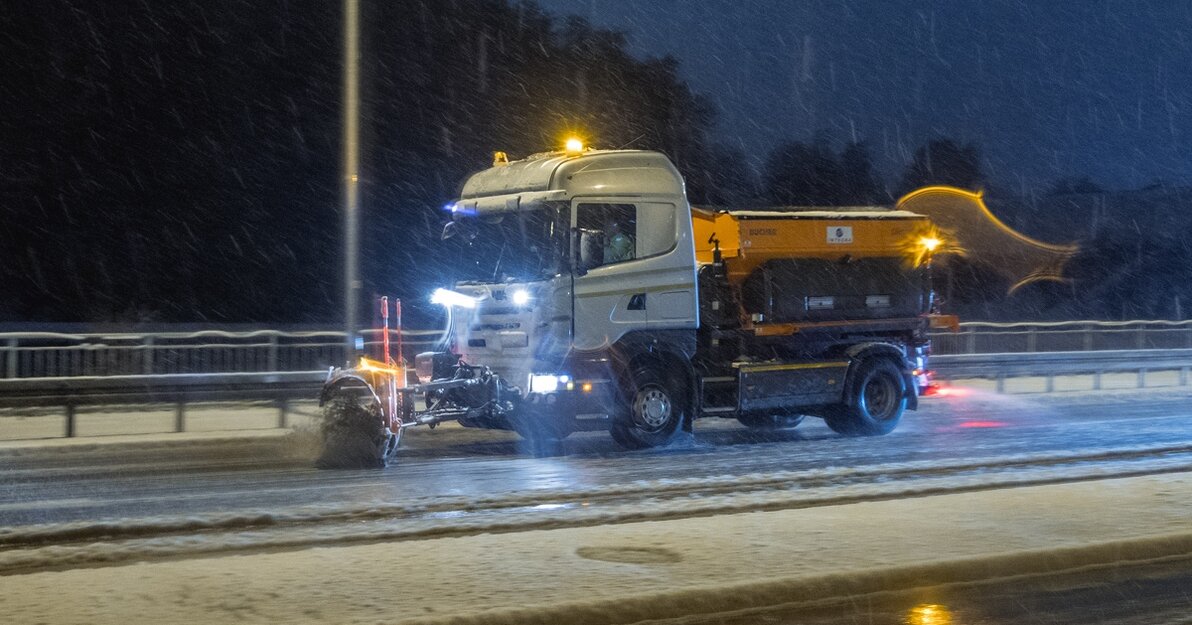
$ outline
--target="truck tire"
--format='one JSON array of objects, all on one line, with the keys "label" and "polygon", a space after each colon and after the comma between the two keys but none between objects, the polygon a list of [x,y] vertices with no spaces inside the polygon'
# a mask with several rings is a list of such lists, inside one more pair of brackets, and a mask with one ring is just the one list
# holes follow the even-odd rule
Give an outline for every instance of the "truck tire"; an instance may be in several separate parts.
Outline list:
[{"label": "truck tire", "polygon": [[769,413],[746,413],[740,414],[736,417],[739,422],[747,428],[761,430],[773,430],[792,429],[798,426],[804,419],[803,415],[773,412]]},{"label": "truck tire", "polygon": [[848,396],[847,404],[836,408],[824,416],[826,424],[836,432],[845,436],[872,436],[888,434],[898,425],[907,405],[907,390],[905,377],[894,362],[890,358],[874,357],[861,362],[856,370]]},{"label": "truck tire", "polygon": [[341,387],[334,390],[323,406],[323,418],[321,426],[322,450],[315,464],[319,469],[340,469],[383,468],[387,466],[397,441],[395,436],[385,428],[379,409],[365,395],[350,387]]},{"label": "truck tire", "polygon": [[665,445],[671,440],[686,417],[686,402],[682,394],[682,385],[669,380],[657,365],[646,365],[635,370],[630,381],[624,390],[624,409],[614,417],[610,430],[611,437],[621,446],[627,449],[640,449]]}]

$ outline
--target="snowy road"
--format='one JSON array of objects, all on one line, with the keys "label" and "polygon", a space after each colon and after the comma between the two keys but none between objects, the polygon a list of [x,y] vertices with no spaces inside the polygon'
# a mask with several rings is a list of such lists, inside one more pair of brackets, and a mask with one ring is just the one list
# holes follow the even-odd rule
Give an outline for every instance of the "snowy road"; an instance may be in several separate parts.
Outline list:
[{"label": "snowy road", "polygon": [[839,483],[891,480],[890,471],[910,466],[923,472],[977,461],[993,470],[1015,458],[1043,459],[1073,454],[1090,457],[1119,450],[1174,452],[1192,444],[1192,409],[1183,393],[1090,393],[1041,396],[1001,396],[977,391],[925,400],[922,411],[909,413],[897,432],[881,438],[842,439],[812,418],[789,433],[761,435],[724,420],[698,421],[694,438],[667,449],[628,453],[619,450],[605,434],[577,434],[565,442],[566,456],[532,458],[513,434],[448,428],[417,431],[408,437],[399,466],[385,471],[320,472],[310,467],[311,440],[303,436],[137,447],[99,445],[83,450],[0,450],[0,475],[7,487],[0,494],[0,526],[88,522],[286,510],[305,507],[356,508],[448,499],[459,500],[515,495],[528,501],[562,492],[620,492],[635,481],[654,491],[653,480],[734,481],[744,476],[789,472],[806,476],[825,470],[872,472],[867,476],[840,474]]},{"label": "snowy road", "polygon": [[[720,540],[728,551],[747,547],[774,561],[741,605],[771,605],[767,584],[804,589],[817,557],[842,570],[862,571],[877,589],[906,566],[931,566],[935,579],[951,580],[956,570],[977,581],[986,575],[958,562],[1001,561],[996,578],[1029,569],[1043,573],[1126,557],[1145,567],[1192,545],[1184,493],[1192,484],[1192,410],[1183,391],[1115,392],[1008,396],[963,389],[929,400],[892,435],[869,439],[842,439],[812,419],[793,432],[762,436],[726,421],[700,421],[693,438],[665,449],[626,453],[601,434],[577,435],[566,441],[564,456],[532,457],[512,434],[448,428],[409,435],[400,466],[384,471],[320,472],[311,468],[312,438],[301,434],[225,440],[157,440],[135,445],[96,443],[0,446],[0,578],[29,587],[33,598],[16,606],[36,614],[52,614],[50,597],[64,584],[94,584],[103,571],[166,581],[200,574],[202,592],[229,593],[240,570],[248,581],[257,562],[304,567],[333,553],[342,572],[381,544],[398,559],[472,548],[495,572],[503,570],[497,552],[532,561],[549,552],[566,568],[541,573],[549,577],[604,557],[601,537],[621,536],[635,546],[646,527],[665,527],[668,549],[694,561],[699,541]],[[903,623],[927,595],[910,592],[903,600],[882,594],[870,615]],[[1153,584],[1142,573],[1115,574],[1157,597],[1181,587],[1185,569],[1168,567]],[[473,606],[510,607],[517,597],[495,598],[485,587],[493,578],[478,572],[459,589]],[[806,613],[751,611],[765,622],[850,622],[848,614]],[[954,597],[953,609],[967,614],[997,612],[972,593],[942,586],[928,595]],[[835,560],[805,541],[814,538],[854,544],[852,559]],[[854,508],[901,516],[908,531],[872,524]],[[706,595],[712,580],[697,566],[675,580]],[[649,615],[675,615],[673,597],[643,602]],[[454,609],[451,596],[433,592],[423,600],[444,615]],[[633,548],[627,552],[634,567],[653,566],[654,550]],[[809,529],[778,539],[779,518]],[[265,601],[266,622],[296,618]],[[749,524],[769,537],[761,542],[736,536]],[[618,591],[601,577],[602,601],[613,601]],[[550,603],[581,600],[584,595],[562,590]],[[100,607],[91,613],[119,622],[119,612]],[[350,619],[372,620],[377,611],[363,608]],[[434,567],[435,574],[459,576],[464,569]],[[538,553],[536,535],[556,545]],[[1069,556],[1039,555],[1061,545]],[[907,538],[883,543],[881,531]],[[968,532],[965,524],[981,527],[981,540]],[[529,578],[519,582],[523,592],[536,583]]]}]

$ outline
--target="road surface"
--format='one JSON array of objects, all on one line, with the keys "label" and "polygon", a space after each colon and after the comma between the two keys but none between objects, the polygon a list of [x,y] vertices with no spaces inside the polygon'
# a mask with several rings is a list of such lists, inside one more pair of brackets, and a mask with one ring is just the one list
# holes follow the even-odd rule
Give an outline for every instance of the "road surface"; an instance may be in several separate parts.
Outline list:
[{"label": "road surface", "polygon": [[[881,438],[844,439],[811,418],[794,431],[760,434],[721,419],[698,421],[694,435],[664,449],[624,452],[604,434],[576,434],[549,456],[534,456],[513,434],[445,427],[408,434],[398,466],[386,470],[318,471],[310,466],[316,450],[312,435],[301,433],[236,440],[160,440],[134,446],[102,444],[0,447],[0,576],[21,576],[31,580],[54,572],[174,563],[199,558],[300,556],[314,549],[346,550],[452,539],[689,522],[709,527],[740,514],[781,514],[930,499],[943,509],[966,497],[1138,478],[1178,477],[1192,471],[1192,410],[1180,391],[1074,393],[1008,396],[958,387],[943,397],[930,398],[893,433]],[[882,598],[866,610],[874,622],[910,622],[916,605],[937,606],[925,616],[958,613],[982,616],[957,622],[1023,622],[1020,613],[979,603],[989,592],[942,586],[927,594],[951,598],[934,602],[914,593]],[[1160,623],[1186,578],[1185,568],[1168,563],[1159,573],[1148,555],[1115,575],[1131,581],[1122,592],[1136,593],[1135,614],[1149,613]],[[805,607],[772,609],[750,613],[773,622],[870,622],[830,606],[810,614]],[[995,580],[990,587],[1045,607],[1054,596],[1041,581],[1017,592]],[[1081,539],[1091,543],[1128,537],[1095,526]],[[1074,601],[1105,594],[1070,589]],[[1064,611],[1075,621],[1095,621]]]},{"label": "road surface", "polygon": [[1192,406],[1183,392],[1085,393],[1062,395],[1007,396],[961,389],[946,397],[924,399],[921,411],[909,412],[895,433],[879,438],[848,439],[837,436],[816,419],[808,419],[795,430],[775,433],[752,432],[727,419],[698,420],[694,437],[668,448],[625,453],[603,433],[577,434],[566,440],[561,455],[536,459],[514,434],[445,427],[408,434],[397,466],[385,471],[318,471],[311,466],[315,442],[305,436],[133,449],[98,445],[82,452],[53,448],[14,455],[0,452],[0,473],[7,487],[0,496],[0,526],[79,521],[108,521],[145,517],[291,508],[304,505],[353,505],[382,502],[396,503],[414,498],[473,497],[515,492],[532,497],[533,493],[612,488],[634,481],[728,477],[780,471],[806,471],[836,467],[860,469],[912,462],[939,465],[981,458],[991,460],[987,471],[1001,471],[1005,459],[1026,455],[1045,456],[1192,445]]}]

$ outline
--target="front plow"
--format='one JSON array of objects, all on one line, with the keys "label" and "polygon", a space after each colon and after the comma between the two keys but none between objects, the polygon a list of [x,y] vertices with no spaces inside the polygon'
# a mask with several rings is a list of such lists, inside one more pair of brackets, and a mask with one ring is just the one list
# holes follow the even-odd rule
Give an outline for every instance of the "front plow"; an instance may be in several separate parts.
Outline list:
[{"label": "front plow", "polygon": [[[397,364],[386,365],[363,357],[354,369],[332,369],[321,393],[323,450],[316,464],[320,468],[382,468],[394,461],[399,449],[402,433],[407,428],[424,425],[433,426],[441,422],[468,418],[481,419],[505,418],[515,405],[510,399],[501,400],[501,395],[517,396],[508,392],[502,393],[503,382],[487,368],[457,364],[452,367],[452,376],[423,383],[413,370]],[[416,409],[418,396],[424,397],[424,409]]]},{"label": "front plow", "polygon": [[[395,302],[399,356],[396,360],[390,356],[388,297],[381,299],[383,361],[361,357],[353,367],[331,369],[320,394],[322,450],[316,464],[319,468],[382,468],[395,461],[405,428],[423,425],[433,426],[444,421],[466,419],[504,422],[520,401],[520,391],[509,386],[488,368],[464,365],[454,355],[443,352],[429,352],[417,355],[414,367],[409,367],[401,357],[400,328],[401,308],[399,300]],[[417,400],[422,397],[424,409],[417,409]]]}]

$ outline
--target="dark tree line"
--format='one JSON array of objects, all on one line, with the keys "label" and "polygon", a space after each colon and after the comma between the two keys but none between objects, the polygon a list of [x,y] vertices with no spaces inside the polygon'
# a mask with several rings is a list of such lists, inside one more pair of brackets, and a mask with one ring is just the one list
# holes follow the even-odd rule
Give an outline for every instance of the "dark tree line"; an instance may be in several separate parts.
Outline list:
[{"label": "dark tree line", "polygon": [[771,152],[765,166],[764,185],[768,199],[774,204],[796,206],[868,205],[887,202],[889,198],[873,170],[867,145],[863,143],[849,143],[838,153],[834,152],[825,140],[818,139],[810,143],[787,142]]},{"label": "dark tree line", "polygon": [[[340,312],[341,249],[340,178],[341,19],[338,3],[315,0],[185,0],[171,3],[74,3],[59,11],[0,11],[0,216],[5,226],[0,238],[0,321],[128,321],[293,322],[338,320]],[[857,205],[892,202],[899,194],[930,183],[976,189],[986,185],[977,148],[940,137],[918,148],[892,189],[875,169],[866,142],[834,147],[823,138],[782,144],[769,155],[759,176],[741,150],[711,142],[712,107],[679,79],[676,60],[631,58],[623,35],[591,27],[582,20],[551,18],[534,4],[509,0],[366,2],[362,20],[364,291],[420,299],[430,287],[450,281],[450,259],[443,258],[438,239],[446,203],[468,173],[487,166],[495,149],[517,158],[559,145],[566,133],[580,133],[594,146],[657,149],[671,155],[687,179],[689,196],[697,204]],[[1109,317],[1178,313],[1192,261],[1179,228],[1160,237],[1119,228],[1092,238],[1074,263],[1072,288],[1045,291],[1038,308]],[[988,306],[999,298],[973,270],[975,287],[956,285],[956,300]],[[1100,189],[1085,177],[1059,181],[1051,193],[1095,193]]]},{"label": "dark tree line", "polygon": [[818,137],[810,142],[789,141],[769,153],[762,178],[765,199],[774,204],[796,206],[837,206],[887,204],[903,194],[924,186],[941,184],[974,190],[984,187],[985,181],[977,148],[972,145],[961,146],[952,140],[944,138],[929,141],[917,149],[895,189],[888,188],[874,168],[868,144],[864,141],[848,143],[837,152],[824,137]]},{"label": "dark tree line", "polygon": [[[74,3],[68,11],[0,12],[5,54],[0,55],[0,131],[0,214],[3,218],[0,320],[318,321],[338,319],[341,266],[340,164],[341,22],[338,3],[312,0],[190,0],[176,3]],[[679,79],[674,59],[636,60],[626,52],[624,37],[575,19],[555,20],[531,3],[491,0],[476,2],[426,1],[366,3],[362,19],[362,202],[365,291],[416,297],[449,278],[437,245],[443,206],[467,173],[487,166],[495,149],[517,157],[557,146],[568,132],[578,132],[596,146],[660,149],[690,173],[692,196],[700,196],[712,181],[711,108]]]}]

